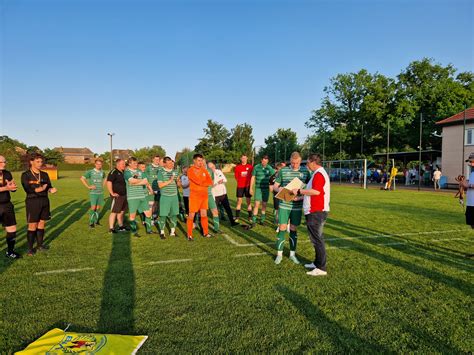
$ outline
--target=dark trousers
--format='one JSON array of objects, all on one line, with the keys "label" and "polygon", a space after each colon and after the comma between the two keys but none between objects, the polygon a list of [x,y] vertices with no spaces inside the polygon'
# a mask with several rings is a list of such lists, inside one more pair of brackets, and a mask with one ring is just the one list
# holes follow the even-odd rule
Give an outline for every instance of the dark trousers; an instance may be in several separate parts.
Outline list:
[{"label": "dark trousers", "polygon": [[305,215],[306,219],[307,228],[309,233],[310,240],[315,250],[315,258],[314,263],[317,269],[326,271],[326,253],[324,240],[323,233],[323,228],[327,218],[329,212],[324,212],[315,212]]},{"label": "dark trousers", "polygon": [[232,211],[230,205],[227,195],[227,194],[220,196],[216,196],[215,199],[216,203],[218,207],[223,206],[225,210],[230,221],[232,222],[234,219]]},{"label": "dark trousers", "polygon": [[184,205],[186,214],[190,215],[189,214],[189,197],[187,196],[183,196]]}]

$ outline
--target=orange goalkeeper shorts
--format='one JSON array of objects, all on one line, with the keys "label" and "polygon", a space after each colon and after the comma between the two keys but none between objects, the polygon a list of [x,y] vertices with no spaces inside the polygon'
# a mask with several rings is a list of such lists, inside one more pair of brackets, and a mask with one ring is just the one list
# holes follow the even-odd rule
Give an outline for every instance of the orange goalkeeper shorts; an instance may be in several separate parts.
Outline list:
[{"label": "orange goalkeeper shorts", "polygon": [[208,208],[208,197],[207,193],[204,195],[195,195],[191,194],[189,200],[189,212],[191,213],[195,213],[200,211],[201,210],[207,210]]}]

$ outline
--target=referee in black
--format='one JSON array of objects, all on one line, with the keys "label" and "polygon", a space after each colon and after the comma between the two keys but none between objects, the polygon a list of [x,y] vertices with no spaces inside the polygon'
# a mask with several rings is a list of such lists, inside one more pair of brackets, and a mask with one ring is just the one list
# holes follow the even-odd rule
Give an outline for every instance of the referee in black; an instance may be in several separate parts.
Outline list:
[{"label": "referee in black", "polygon": [[[43,163],[43,157],[39,154],[35,153],[29,159],[30,169],[22,173],[21,180],[22,185],[26,193],[26,198],[25,202],[28,227],[27,235],[28,249],[28,256],[34,255],[36,251],[42,251],[50,248],[43,244],[45,232],[45,224],[51,217],[48,193],[56,194],[57,190],[52,185],[48,174],[41,170]],[[33,247],[36,239],[36,249]]]},{"label": "referee in black", "polygon": [[107,188],[112,199],[111,212],[109,218],[109,233],[117,233],[115,226],[116,219],[118,223],[118,232],[125,232],[130,229],[124,226],[124,215],[128,205],[126,193],[126,183],[124,178],[125,162],[123,159],[116,159],[116,167],[107,175]]},{"label": "referee in black", "polygon": [[5,169],[7,163],[4,156],[0,156],[0,221],[4,227],[7,233],[6,238],[7,246],[6,257],[12,259],[17,259],[21,257],[20,254],[16,253],[14,249],[16,238],[16,219],[13,205],[11,202],[10,192],[16,192],[17,187],[11,173]]}]

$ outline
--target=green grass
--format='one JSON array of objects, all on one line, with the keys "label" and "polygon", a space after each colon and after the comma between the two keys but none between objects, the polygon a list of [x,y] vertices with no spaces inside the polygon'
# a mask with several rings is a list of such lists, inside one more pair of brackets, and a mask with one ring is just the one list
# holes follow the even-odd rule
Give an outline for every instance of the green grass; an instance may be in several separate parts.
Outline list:
[{"label": "green grass", "polygon": [[[330,352],[434,352],[453,353],[473,351],[473,260],[465,256],[474,252],[473,231],[465,225],[462,210],[451,193],[364,190],[333,185],[331,212],[325,231],[328,249],[328,277],[310,278],[302,266],[293,265],[286,257],[279,267],[273,264],[275,234],[273,225],[259,226],[251,231],[222,227],[234,242],[246,246],[236,246],[223,237],[206,240],[200,237],[192,244],[183,238],[163,240],[148,236],[138,239],[123,234],[111,236],[106,233],[106,218],[101,219],[104,226],[91,231],[87,226],[87,193],[78,179],[82,172],[68,171],[65,177],[56,182],[59,192],[51,197],[53,217],[47,227],[47,238],[52,250],[46,253],[13,262],[0,258],[0,353],[13,352],[21,349],[53,327],[65,328],[70,322],[70,331],[98,332],[149,335],[141,351],[174,353],[195,352],[300,352],[307,351]],[[13,194],[19,226],[19,251],[25,253],[25,225],[24,192]],[[299,231],[298,257],[305,263],[313,259],[313,252],[303,225]],[[36,275],[43,271],[92,268],[80,272]],[[148,264],[150,261],[193,259],[189,262]],[[234,185],[229,183],[228,189],[233,200]],[[241,253],[259,255],[235,257]]]}]

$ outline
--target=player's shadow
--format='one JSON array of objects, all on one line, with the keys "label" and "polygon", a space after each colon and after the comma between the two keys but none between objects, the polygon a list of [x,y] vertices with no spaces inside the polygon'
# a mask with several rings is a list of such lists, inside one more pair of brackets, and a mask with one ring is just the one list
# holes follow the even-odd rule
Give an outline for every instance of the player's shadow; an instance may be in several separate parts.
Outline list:
[{"label": "player's shadow", "polygon": [[[434,247],[414,239],[408,239],[394,235],[389,238],[401,241],[409,240],[408,243],[400,245],[386,245],[385,247],[396,250],[399,252],[409,255],[421,257],[431,261],[438,262],[445,265],[471,272],[473,271],[474,265],[472,262],[466,261],[464,253],[457,251],[437,246]],[[391,234],[359,226],[348,223],[332,220],[327,224],[331,228],[345,234],[347,236],[361,236],[359,232],[363,232],[363,236],[367,236],[368,232],[374,235],[382,235]],[[388,240],[384,237],[376,238],[364,238],[359,240],[362,242],[374,245],[379,243],[381,239]],[[346,239],[341,238],[341,241],[345,243]]]},{"label": "player's shadow", "polygon": [[[470,283],[445,274],[438,273],[439,272],[417,264],[397,258],[386,253],[380,252],[370,247],[376,244],[371,241],[367,243],[367,240],[355,239],[344,239],[344,246],[349,248],[354,252],[360,253],[372,258],[393,266],[402,268],[409,272],[432,280],[436,282],[458,290],[469,296],[473,295],[472,286]],[[330,233],[326,233],[325,238],[333,237]],[[346,236],[351,236],[348,232]],[[345,233],[343,229],[341,233]]]},{"label": "player's shadow", "polygon": [[[336,322],[328,318],[326,314],[313,304],[304,296],[283,285],[277,285],[275,288],[288,302],[292,304],[295,309],[305,317],[317,334],[322,334],[331,339],[333,343],[339,346],[336,352],[343,353],[363,352],[366,353],[390,353],[390,350],[379,344],[375,343],[369,339],[360,337]],[[292,349],[297,353],[310,352],[314,347],[313,343],[303,343],[299,349]]]},{"label": "player's shadow", "polygon": [[[49,244],[74,223],[78,221],[84,215],[88,207],[87,202],[74,200],[70,202],[57,207],[52,212],[52,219],[46,223],[45,245]],[[17,231],[17,241],[16,248],[22,255],[27,251],[26,236],[27,226],[25,225]],[[0,274],[7,270],[15,261],[1,257],[0,262]],[[1,248],[5,248],[5,240],[2,240]]]},{"label": "player's shadow", "polygon": [[[108,197],[110,198],[106,198],[105,201],[104,205],[100,211],[99,214],[99,221],[102,221],[107,212],[110,210],[111,206],[112,198]],[[100,222],[103,224],[107,224],[109,222],[103,222],[105,223]]]},{"label": "player's shadow", "polygon": [[97,327],[97,332],[124,334],[132,334],[135,328],[134,324],[135,320],[134,316],[135,296],[135,278],[132,261],[131,248],[131,233],[124,234],[112,234],[113,239],[112,248],[104,278],[102,292],[102,298],[99,319]]}]

